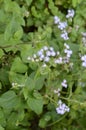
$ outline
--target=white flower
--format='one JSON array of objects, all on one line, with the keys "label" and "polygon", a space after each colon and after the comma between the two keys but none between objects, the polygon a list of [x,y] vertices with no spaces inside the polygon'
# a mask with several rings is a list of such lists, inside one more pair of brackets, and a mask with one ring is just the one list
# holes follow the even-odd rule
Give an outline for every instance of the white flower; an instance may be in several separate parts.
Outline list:
[{"label": "white flower", "polygon": [[68,63],[69,62],[69,58],[67,57],[63,57],[63,61],[64,63]]},{"label": "white flower", "polygon": [[64,43],[64,45],[68,50],[70,48],[68,44]]},{"label": "white flower", "polygon": [[67,88],[67,80],[66,82],[65,78],[61,84],[63,87]]},{"label": "white flower", "polygon": [[72,50],[64,49],[64,53],[66,53],[68,59],[69,58],[70,58],[72,54]]},{"label": "white flower", "polygon": [[60,18],[58,16],[54,16],[54,23],[57,24],[60,22]]},{"label": "white flower", "polygon": [[37,57],[35,53],[33,56],[33,58],[36,58]]},{"label": "white flower", "polygon": [[45,57],[44,60],[46,62],[47,62],[51,59],[49,57]]},{"label": "white flower", "polygon": [[85,55],[81,57],[81,60],[86,62],[86,55]]},{"label": "white flower", "polygon": [[61,115],[65,114],[65,112],[69,112],[70,110],[70,108],[64,103],[60,100],[58,102],[58,107],[56,108],[56,112]]},{"label": "white flower", "polygon": [[59,22],[58,28],[61,30],[65,29],[67,26],[67,22]]},{"label": "white flower", "polygon": [[51,56],[55,56],[56,54],[53,50],[51,53]]},{"label": "white flower", "polygon": [[45,46],[44,45],[43,50],[47,51],[45,50],[48,50],[48,48],[49,47]]},{"label": "white flower", "polygon": [[43,55],[43,50],[42,52],[41,50],[37,52],[38,57],[39,56]]},{"label": "white flower", "polygon": [[31,60],[31,56],[30,58],[28,55],[27,60]]},{"label": "white flower", "polygon": [[47,65],[45,63],[41,66],[43,67],[46,67]]},{"label": "white flower", "polygon": [[82,66],[85,67],[86,67],[86,62],[82,62]]},{"label": "white flower", "polygon": [[68,40],[69,39],[68,34],[65,30],[61,35],[61,38],[65,39],[63,40]]},{"label": "white flower", "polygon": [[59,87],[57,90],[54,90],[54,93],[58,95],[59,97],[60,95],[60,91],[61,91]]},{"label": "white flower", "polygon": [[32,56],[31,60],[33,63],[35,61],[33,57]]},{"label": "white flower", "polygon": [[42,54],[40,57],[40,59],[44,60],[42,59],[44,59],[44,55]]},{"label": "white flower", "polygon": [[39,62],[39,59],[35,59],[36,62]]},{"label": "white flower", "polygon": [[85,67],[86,67],[86,55],[85,55],[81,57],[82,62],[82,66]]},{"label": "white flower", "polygon": [[86,37],[86,32],[81,32],[82,36],[85,37]]},{"label": "white flower", "polygon": [[51,52],[52,51],[55,49],[52,47],[49,48]]},{"label": "white flower", "polygon": [[62,64],[63,63],[62,58],[62,57],[57,58],[59,59],[55,59],[55,63],[58,64]]},{"label": "white flower", "polygon": [[50,51],[46,51],[46,55],[49,56],[51,56],[51,52]]},{"label": "white flower", "polygon": [[61,53],[58,51],[55,53],[58,55]]},{"label": "white flower", "polygon": [[16,82],[13,82],[12,85],[14,87],[18,85]]},{"label": "white flower", "polygon": [[75,13],[73,9],[69,9],[68,11],[68,15],[67,13],[66,18],[73,18]]}]

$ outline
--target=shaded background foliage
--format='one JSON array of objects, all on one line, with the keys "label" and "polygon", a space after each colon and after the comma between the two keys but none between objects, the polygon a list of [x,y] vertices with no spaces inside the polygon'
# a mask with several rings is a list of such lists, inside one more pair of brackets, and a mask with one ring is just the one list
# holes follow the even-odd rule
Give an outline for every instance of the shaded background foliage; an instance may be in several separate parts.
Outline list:
[{"label": "shaded background foliage", "polygon": [[[86,130],[86,121],[85,117],[86,113],[85,106],[86,108],[86,98],[85,94],[86,86],[86,70],[80,69],[80,60],[78,55],[79,51],[83,55],[86,51],[85,47],[83,47],[82,42],[82,37],[81,32],[86,32],[86,0],[66,0],[68,1],[62,0],[0,0],[0,130],[34,130],[32,129],[39,130],[43,129],[48,130],[58,130],[56,129],[63,130]],[[62,67],[57,70],[52,68],[46,68],[46,70],[42,70],[41,66],[35,63],[27,61],[27,57],[32,55],[45,45],[54,47],[55,51],[59,50],[62,51],[63,47],[63,41],[60,36],[60,32],[54,24],[54,16],[59,16],[62,21],[66,20],[65,19],[65,15],[67,14],[67,10],[73,8],[75,11],[75,15],[72,22],[68,21],[69,27],[68,29],[70,37],[69,44],[70,42],[70,47],[73,51],[72,61],[75,62],[74,67],[71,74],[68,68],[61,71]],[[70,97],[70,90],[72,93],[72,99],[76,102],[68,102],[68,105],[71,106],[71,111],[63,115],[57,114],[55,110],[55,105],[53,105],[52,101],[45,96],[48,95],[53,99],[58,100],[58,97],[53,94],[53,89],[61,85],[59,82],[64,77],[68,78],[69,82],[70,89],[67,90],[63,89],[62,92],[68,92]],[[67,97],[67,95],[63,93],[62,97]],[[82,82],[83,85],[79,84]],[[48,78],[50,75],[50,79]],[[59,81],[57,81],[58,77]]]}]

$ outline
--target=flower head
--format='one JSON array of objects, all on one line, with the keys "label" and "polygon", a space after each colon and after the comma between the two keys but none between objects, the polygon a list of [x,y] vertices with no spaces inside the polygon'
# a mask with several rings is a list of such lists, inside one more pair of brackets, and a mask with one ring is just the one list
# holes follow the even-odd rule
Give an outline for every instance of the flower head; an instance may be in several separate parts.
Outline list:
[{"label": "flower head", "polygon": [[60,100],[58,102],[58,107],[56,108],[56,112],[61,115],[65,114],[65,112],[69,112],[70,110],[70,108],[64,103]]},{"label": "flower head", "polygon": [[67,13],[66,18],[73,18],[75,13],[76,12],[72,9],[69,9],[68,11],[68,15]]},{"label": "flower head", "polygon": [[61,84],[64,88],[67,88],[67,80],[66,82],[65,78]]}]

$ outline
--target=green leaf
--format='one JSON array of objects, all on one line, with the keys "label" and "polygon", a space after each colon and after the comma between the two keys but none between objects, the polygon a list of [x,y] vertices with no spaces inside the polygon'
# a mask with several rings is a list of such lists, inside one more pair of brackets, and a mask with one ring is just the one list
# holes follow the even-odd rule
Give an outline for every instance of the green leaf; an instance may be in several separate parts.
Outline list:
[{"label": "green leaf", "polygon": [[76,7],[77,3],[77,0],[72,0],[72,3],[73,7]]},{"label": "green leaf", "polygon": [[0,98],[0,106],[4,108],[5,109],[10,109],[15,108],[18,104],[19,106],[19,100],[17,96],[14,91],[7,91],[7,92],[3,94]]},{"label": "green leaf", "polygon": [[21,45],[20,52],[21,50],[21,55],[23,62],[28,63],[29,62],[27,58],[30,56],[32,56],[33,50],[32,45],[31,45],[25,44],[27,45]]},{"label": "green leaf", "polygon": [[21,39],[23,35],[23,31],[21,27],[20,29],[15,32],[14,37],[16,39]]},{"label": "green leaf", "polygon": [[14,88],[18,87],[22,87],[21,88],[25,86],[25,82],[27,78],[27,75],[24,75],[18,74],[14,72],[10,71],[9,75],[9,79],[11,84],[16,83],[17,83],[16,87],[15,85]]},{"label": "green leaf", "polygon": [[29,95],[28,88],[26,87],[24,87],[22,91],[23,91],[23,93],[25,100],[28,98],[28,93]]},{"label": "green leaf", "polygon": [[48,120],[49,122],[51,118],[50,113],[46,113],[39,121],[39,125],[41,128],[45,128],[48,122]]},{"label": "green leaf", "polygon": [[25,0],[28,6],[30,6],[32,1],[33,0]]},{"label": "green leaf", "polygon": [[0,125],[5,126],[6,124],[5,116],[3,111],[0,107]]},{"label": "green leaf", "polygon": [[9,82],[10,84],[9,79],[8,70],[6,69],[2,69],[4,68],[0,69],[0,73],[1,77],[0,75],[0,81],[1,81],[3,86],[9,86]]},{"label": "green leaf", "polygon": [[25,85],[28,89],[30,91],[34,90],[35,86],[35,84],[34,80],[29,77],[26,79]]},{"label": "green leaf", "polygon": [[0,126],[0,130],[5,130],[1,125]]},{"label": "green leaf", "polygon": [[44,83],[44,79],[46,78],[43,77],[38,77],[35,82],[35,89],[38,90],[42,89]]},{"label": "green leaf", "polygon": [[28,68],[27,67],[22,61],[19,57],[17,57],[13,60],[15,61],[12,63],[11,71],[17,72],[20,73],[25,73],[26,72]]},{"label": "green leaf", "polygon": [[12,17],[12,18],[9,23],[9,25],[8,23],[5,30],[4,37],[5,41],[7,41],[11,39],[12,38],[18,39],[18,40],[22,37],[23,33],[23,31],[21,27],[21,17],[20,20],[18,16],[18,18],[16,17]]},{"label": "green leaf", "polygon": [[39,115],[40,114],[42,113],[43,105],[43,100],[41,95],[39,94],[38,93],[34,99],[34,97],[30,97],[29,95],[27,102],[27,103],[30,109],[35,112],[35,113]]}]

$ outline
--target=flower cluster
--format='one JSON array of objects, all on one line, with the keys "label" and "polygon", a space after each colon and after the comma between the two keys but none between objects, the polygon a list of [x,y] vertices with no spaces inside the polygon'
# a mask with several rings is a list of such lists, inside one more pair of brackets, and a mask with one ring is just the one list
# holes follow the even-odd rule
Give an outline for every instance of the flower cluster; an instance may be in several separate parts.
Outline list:
[{"label": "flower cluster", "polygon": [[[29,57],[26,59],[33,61],[34,63],[34,61],[38,62],[42,61],[44,63],[48,63],[49,62],[51,57],[55,57],[57,55],[53,47],[44,46],[44,47],[37,52],[37,54],[35,54],[31,57]],[[47,64],[44,64],[44,68],[46,65]]]},{"label": "flower cluster", "polygon": [[[54,24],[56,24],[59,30],[60,29],[62,31],[61,36],[61,38],[65,40],[65,41],[68,40],[69,40],[68,33],[66,30],[67,25],[68,27],[67,21],[65,22],[61,22],[60,18],[58,16],[54,16]],[[68,15],[67,13],[66,18],[73,18],[75,13],[73,9],[69,9],[68,11]]]},{"label": "flower cluster", "polygon": [[57,24],[58,29],[60,29],[62,31],[61,36],[61,38],[65,39],[63,40],[68,40],[69,39],[67,31],[65,30],[68,25],[67,22],[61,22],[59,17],[58,16],[54,16],[54,23]]},{"label": "flower cluster", "polygon": [[60,30],[64,30],[67,26],[67,22],[59,22],[58,27]]},{"label": "flower cluster", "polygon": [[67,13],[66,18],[73,18],[75,13],[73,9],[69,9],[68,11],[68,15]]},{"label": "flower cluster", "polygon": [[86,55],[83,55],[81,58],[82,62],[82,66],[85,67],[86,67]]},{"label": "flower cluster", "polygon": [[43,63],[42,67],[46,67],[47,63],[49,63],[52,59],[52,63],[57,64],[66,64],[70,62],[70,58],[72,54],[72,50],[70,48],[68,44],[64,43],[64,56],[61,56],[60,52],[58,51],[56,52],[53,47],[51,47],[45,46],[41,49],[35,54],[34,53],[32,57],[28,57],[27,59],[32,61],[33,62],[42,62]]},{"label": "flower cluster", "polygon": [[65,112],[69,112],[70,110],[70,108],[64,103],[60,100],[58,102],[58,107],[56,108],[56,112],[61,115],[65,114]]},{"label": "flower cluster", "polygon": [[64,43],[65,48],[64,51],[64,52],[66,55],[64,58],[64,63],[68,63],[72,54],[72,50],[70,48],[68,44]]},{"label": "flower cluster", "polygon": [[69,63],[71,55],[72,55],[72,51],[69,46],[68,44],[64,43],[64,47],[65,47],[64,51],[65,55],[64,57],[60,56],[56,59],[55,58],[55,63],[58,64],[64,64]]},{"label": "flower cluster", "polygon": [[63,32],[62,30],[61,38],[65,39],[63,40],[68,40],[69,39],[68,34],[66,30],[64,30]]}]

